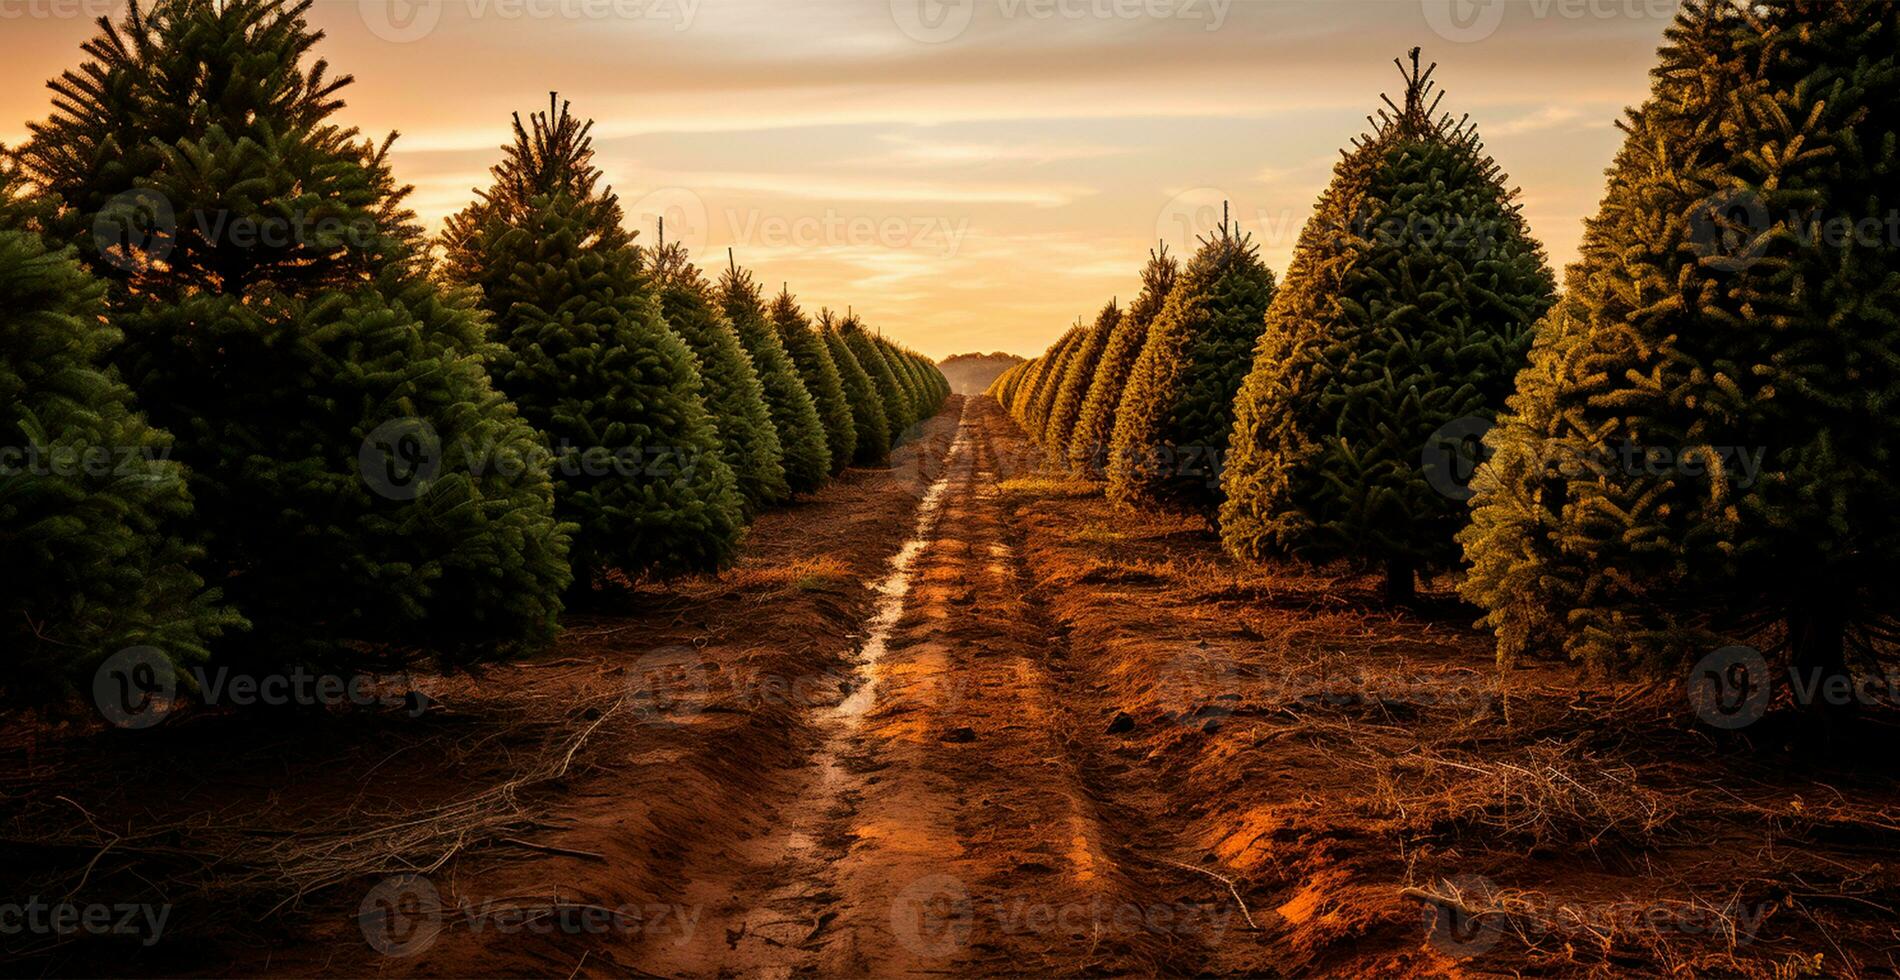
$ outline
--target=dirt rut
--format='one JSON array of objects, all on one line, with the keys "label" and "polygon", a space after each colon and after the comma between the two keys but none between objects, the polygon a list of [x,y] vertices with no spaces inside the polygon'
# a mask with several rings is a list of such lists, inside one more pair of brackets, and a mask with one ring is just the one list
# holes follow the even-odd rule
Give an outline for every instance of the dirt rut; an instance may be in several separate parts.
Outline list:
[{"label": "dirt rut", "polygon": [[1216,884],[1169,867],[1173,854],[1145,853],[1153,834],[1137,846],[1121,829],[1139,816],[1108,796],[1088,737],[1100,734],[1098,709],[1076,699],[1063,638],[1055,634],[1024,573],[1002,485],[1014,446],[999,455],[995,441],[1012,429],[988,399],[973,400],[939,477],[924,480],[916,535],[895,558],[864,639],[855,688],[835,707],[817,708],[824,737],[798,782],[799,801],[779,827],[749,843],[750,874],[700,879],[682,899],[686,905],[711,904],[689,943],[657,943],[615,958],[663,975],[878,975],[1106,972],[1189,973],[1223,931],[1245,927]]}]

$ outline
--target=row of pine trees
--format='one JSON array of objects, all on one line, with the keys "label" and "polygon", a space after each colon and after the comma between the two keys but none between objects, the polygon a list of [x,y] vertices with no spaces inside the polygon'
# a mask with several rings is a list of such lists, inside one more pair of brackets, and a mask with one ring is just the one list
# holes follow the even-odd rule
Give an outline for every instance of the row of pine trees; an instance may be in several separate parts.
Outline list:
[{"label": "row of pine trees", "polygon": [[[711,280],[677,243],[640,247],[594,163],[589,128],[562,103],[520,120],[488,187],[432,242],[425,239],[388,164],[391,139],[373,143],[335,121],[349,76],[332,76],[304,16],[312,0],[159,0],[100,23],[83,65],[52,82],[54,108],[0,169],[0,445],[15,451],[0,462],[0,641],[13,700],[51,704],[89,685],[100,660],[128,646],[155,646],[181,666],[212,660],[245,672],[300,666],[344,672],[431,658],[448,667],[517,656],[550,642],[562,611],[614,580],[717,570],[731,562],[746,527],[759,512],[814,492],[849,465],[880,465],[909,429],[940,410],[950,386],[929,360],[870,331],[856,316],[807,315],[788,290],[771,297],[736,263]],[[391,422],[429,433],[430,480],[399,499],[376,491],[372,435]]]},{"label": "row of pine trees", "polygon": [[[1876,0],[1764,3],[1692,0],[1669,27],[1648,100],[1620,123],[1627,137],[1562,294],[1503,177],[1467,119],[1438,112],[1431,69],[1401,63],[1407,91],[1344,151],[1280,282],[1226,221],[1184,265],[1156,250],[1128,309],[1111,304],[990,389],[1058,463],[1105,482],[1108,498],[1126,506],[1164,505],[1206,517],[1235,556],[1345,563],[1383,572],[1391,600],[1411,597],[1419,576],[1462,569],[1461,594],[1482,608],[1506,662],[1537,655],[1568,656],[1605,670],[1678,669],[1729,642],[1770,643],[1800,670],[1830,676],[1893,656],[1900,575],[1900,240],[1892,239],[1900,162],[1900,6]],[[1458,439],[1483,435],[1476,474],[1458,473]],[[1871,220],[1885,224],[1879,240],[1824,231]]]}]

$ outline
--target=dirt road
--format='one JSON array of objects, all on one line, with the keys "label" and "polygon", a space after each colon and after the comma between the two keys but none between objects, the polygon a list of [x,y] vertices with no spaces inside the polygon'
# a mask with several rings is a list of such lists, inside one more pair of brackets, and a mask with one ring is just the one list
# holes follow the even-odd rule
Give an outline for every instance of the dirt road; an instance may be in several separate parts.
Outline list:
[{"label": "dirt road", "polygon": [[1312,570],[1237,568],[1194,520],[1113,510],[1093,487],[1041,469],[1038,452],[991,399],[968,398],[914,432],[889,469],[853,471],[814,498],[761,519],[736,570],[714,578],[630,586],[619,607],[571,617],[561,645],[540,659],[467,677],[401,677],[384,687],[428,698],[284,717],[201,711],[141,732],[5,725],[0,895],[65,895],[133,909],[165,933],[42,941],[8,963],[8,973],[419,976],[1426,975],[1618,971],[1785,975],[1879,969],[1894,953],[1877,911],[1900,907],[1899,863],[1879,861],[1900,795],[1891,777],[1789,762],[1742,740],[1709,740],[1666,693],[1620,691],[1556,666],[1499,674],[1489,643],[1440,584],[1409,610],[1386,607],[1373,580]]}]

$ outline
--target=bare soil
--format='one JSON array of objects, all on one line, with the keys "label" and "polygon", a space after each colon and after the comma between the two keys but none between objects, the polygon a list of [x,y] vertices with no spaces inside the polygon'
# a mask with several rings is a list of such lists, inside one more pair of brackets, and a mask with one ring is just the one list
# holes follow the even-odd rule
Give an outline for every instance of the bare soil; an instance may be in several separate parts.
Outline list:
[{"label": "bare soil", "polygon": [[412,976],[1375,975],[1886,975],[1900,970],[1900,807],[1891,742],[1833,759],[1791,753],[1772,723],[1730,734],[1699,727],[1677,688],[1607,684],[1554,664],[1500,673],[1474,617],[1441,583],[1408,609],[1387,608],[1370,578],[1234,564],[1196,521],[1113,511],[1094,487],[1044,473],[1036,452],[994,401],[956,398],[881,470],[855,470],[811,500],[762,519],[737,569],[719,577],[631,588],[615,611],[573,618],[560,645],[541,659],[468,676],[384,679],[389,706],[265,714],[197,709],[143,731],[0,718],[0,896],[166,908],[163,937],[0,934],[5,973]]}]

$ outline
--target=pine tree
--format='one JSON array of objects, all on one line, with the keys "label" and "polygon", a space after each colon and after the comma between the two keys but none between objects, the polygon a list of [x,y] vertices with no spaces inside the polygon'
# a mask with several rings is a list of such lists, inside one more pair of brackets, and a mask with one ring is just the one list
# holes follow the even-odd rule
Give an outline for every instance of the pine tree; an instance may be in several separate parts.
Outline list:
[{"label": "pine tree", "polygon": [[712,421],[701,406],[695,357],[664,322],[639,273],[639,258],[613,190],[599,188],[600,172],[592,163],[591,122],[582,122],[551,97],[548,113],[513,119],[514,139],[477,202],[449,220],[443,240],[446,278],[477,289],[500,342],[489,367],[496,384],[519,408],[555,456],[557,515],[578,528],[568,554],[578,588],[593,587],[615,568],[631,576],[716,569],[731,559],[743,526],[741,503]]},{"label": "pine tree", "polygon": [[772,419],[780,440],[787,483],[793,494],[810,494],[827,482],[832,468],[824,429],[814,402],[773,325],[768,319],[759,287],[749,273],[739,269],[733,262],[719,284],[722,304],[763,385]]},{"label": "pine tree", "polygon": [[850,404],[845,395],[842,377],[823,336],[815,329],[786,288],[772,303],[770,317],[784,347],[794,362],[823,422],[831,474],[841,473],[851,462],[856,453],[857,435]]},{"label": "pine tree", "polygon": [[885,415],[890,446],[894,448],[901,440],[904,433],[915,420],[914,410],[898,384],[883,351],[856,316],[848,313],[838,326],[838,332],[861,367],[871,380]]},{"label": "pine tree", "polygon": [[193,507],[182,468],[169,459],[173,439],[136,413],[131,392],[105,364],[118,335],[102,317],[104,288],[68,253],[54,253],[39,238],[37,203],[16,198],[12,173],[0,164],[0,407],[0,539],[6,542],[6,561],[0,564],[0,641],[8,652],[6,687],[11,701],[26,704],[58,703],[87,688],[103,660],[124,648],[155,647],[179,670],[208,657],[207,641],[242,624],[190,566],[200,555],[177,533]]},{"label": "pine tree", "polygon": [[1473,523],[1461,537],[1472,568],[1462,592],[1487,609],[1505,661],[1552,650],[1604,668],[1656,667],[1673,671],[1721,646],[1782,632],[1802,683],[1829,683],[1857,662],[1873,667],[1891,646],[1900,594],[1900,518],[1894,487],[1900,448],[1900,258],[1892,247],[1890,218],[1900,100],[1900,8],[1874,0],[1750,5],[1697,1],[1684,5],[1666,34],[1648,100],[1621,123],[1626,135],[1561,302],[1546,319],[1474,484]]},{"label": "pine tree", "polygon": [[[389,139],[378,147],[331,121],[348,78],[330,79],[326,62],[301,63],[321,38],[304,20],[310,4],[274,0],[161,0],[115,25],[103,17],[86,65],[54,82],[56,107],[21,154],[26,176],[63,202],[57,225],[113,283],[111,313],[126,337],[114,357],[153,423],[171,431],[197,507],[188,537],[205,549],[201,575],[219,586],[254,629],[219,650],[247,669],[297,662],[332,670],[429,651],[451,664],[507,656],[544,643],[553,635],[568,574],[565,529],[554,520],[552,487],[537,434],[491,386],[483,361],[491,352],[479,313],[429,281],[420,234],[388,167]],[[143,225],[154,213],[177,220]]]},{"label": "pine tree", "polygon": [[1142,274],[1143,286],[1137,298],[1122,315],[1104,349],[1070,440],[1069,457],[1072,468],[1078,473],[1097,478],[1106,477],[1107,454],[1127,383],[1144,347],[1152,323],[1161,310],[1178,277],[1178,264],[1162,243],[1150,253],[1150,259]]},{"label": "pine tree", "polygon": [[1033,440],[1040,441],[1064,372],[1075,351],[1086,339],[1087,329],[1079,320],[1046,352],[1043,370],[1039,373],[1035,385],[1025,401],[1019,421]]},{"label": "pine tree", "polygon": [[1388,600],[1410,599],[1418,573],[1447,567],[1458,558],[1454,537],[1466,521],[1464,503],[1422,464],[1434,435],[1456,423],[1491,424],[1525,359],[1533,325],[1553,303],[1554,280],[1495,162],[1485,155],[1475,126],[1434,113],[1432,67],[1421,70],[1414,47],[1409,68],[1399,63],[1406,85],[1403,108],[1385,113],[1336,167],[1268,315],[1268,327],[1236,406],[1237,425],[1224,475],[1223,540],[1229,551],[1254,560],[1285,554],[1318,563],[1343,559],[1384,569]]},{"label": "pine tree", "polygon": [[648,256],[648,272],[657,289],[662,312],[668,326],[685,341],[697,358],[704,402],[720,436],[724,459],[736,478],[748,518],[784,500],[791,494],[783,464],[783,450],[767,404],[764,387],[731,322],[726,318],[713,287],[692,263],[685,247],[677,242],[661,245]]},{"label": "pine tree", "polygon": [[1116,301],[1111,299],[1098,314],[1096,321],[1064,370],[1051,406],[1049,418],[1043,433],[1043,443],[1051,461],[1067,461],[1070,438],[1077,423],[1088,390],[1098,371],[1102,355],[1121,318],[1121,312]]},{"label": "pine tree", "polygon": [[890,423],[881,397],[870,375],[860,363],[838,328],[839,324],[828,310],[821,310],[819,330],[839,371],[845,394],[852,411],[857,442],[852,459],[858,466],[879,466],[888,459],[892,447]]},{"label": "pine tree", "polygon": [[1118,506],[1164,505],[1216,519],[1221,503],[1220,468],[1233,427],[1233,404],[1264,326],[1264,317],[1275,291],[1274,276],[1261,262],[1249,237],[1225,219],[1217,233],[1205,238],[1156,319],[1129,381],[1112,438],[1108,495]]}]

